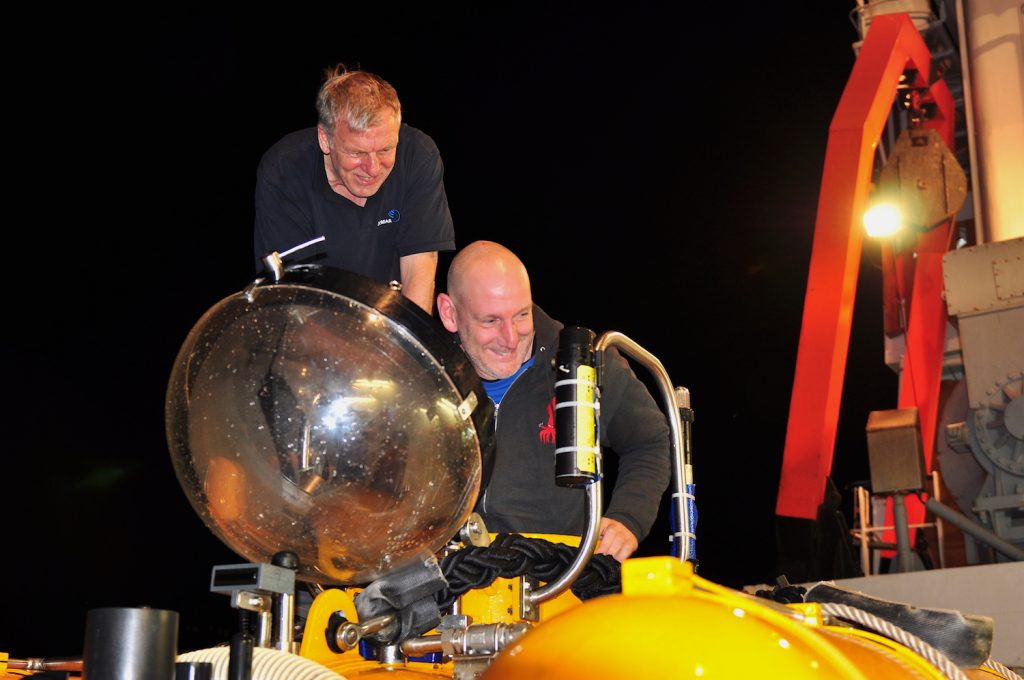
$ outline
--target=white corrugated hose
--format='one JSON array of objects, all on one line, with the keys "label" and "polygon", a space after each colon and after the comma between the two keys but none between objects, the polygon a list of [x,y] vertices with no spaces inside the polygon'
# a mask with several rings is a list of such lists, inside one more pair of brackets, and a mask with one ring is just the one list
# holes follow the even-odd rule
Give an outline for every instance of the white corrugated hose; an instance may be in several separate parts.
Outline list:
[{"label": "white corrugated hose", "polygon": [[[345,680],[343,676],[308,658],[271,648],[255,647],[253,651],[252,668],[252,680]],[[213,680],[227,680],[230,651],[229,646],[220,646],[178,654],[177,662],[208,662],[213,664]]]}]

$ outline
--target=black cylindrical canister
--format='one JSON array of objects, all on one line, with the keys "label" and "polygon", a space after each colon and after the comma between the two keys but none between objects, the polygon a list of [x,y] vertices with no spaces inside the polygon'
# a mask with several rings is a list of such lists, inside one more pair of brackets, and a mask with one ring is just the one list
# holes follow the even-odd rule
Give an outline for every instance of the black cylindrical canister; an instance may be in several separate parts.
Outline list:
[{"label": "black cylindrical canister", "polygon": [[591,330],[576,326],[562,328],[559,335],[559,348],[556,354],[555,411],[555,458],[556,484],[566,487],[585,487],[598,479],[599,452],[597,446],[596,362],[594,344],[595,334]]},{"label": "black cylindrical canister", "polygon": [[113,607],[88,610],[83,650],[83,680],[105,680],[112,677],[121,680],[173,680],[175,676],[178,636],[178,612],[149,608],[126,608]]}]

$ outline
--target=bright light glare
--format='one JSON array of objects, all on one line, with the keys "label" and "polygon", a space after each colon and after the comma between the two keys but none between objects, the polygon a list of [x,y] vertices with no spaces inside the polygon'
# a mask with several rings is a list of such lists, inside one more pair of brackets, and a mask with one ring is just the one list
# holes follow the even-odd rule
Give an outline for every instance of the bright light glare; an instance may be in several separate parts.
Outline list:
[{"label": "bright light glare", "polygon": [[394,387],[394,383],[392,380],[380,379],[356,378],[352,383],[353,388],[362,391],[382,391],[390,389]]},{"label": "bright light glare", "polygon": [[372,397],[339,397],[330,403],[330,404],[325,410],[322,420],[323,427],[332,430],[338,426],[341,422],[348,418],[350,413],[354,411],[372,411],[377,404],[377,400]]},{"label": "bright light glare", "polygon": [[323,425],[328,429],[333,430],[337,425],[339,421],[343,419],[348,412],[349,408],[348,403],[348,399],[344,398],[340,398],[333,401],[326,410],[323,417]]},{"label": "bright light glare", "polygon": [[869,236],[879,238],[890,236],[898,232],[902,226],[902,217],[899,208],[893,204],[881,203],[872,206],[864,213],[864,225]]}]

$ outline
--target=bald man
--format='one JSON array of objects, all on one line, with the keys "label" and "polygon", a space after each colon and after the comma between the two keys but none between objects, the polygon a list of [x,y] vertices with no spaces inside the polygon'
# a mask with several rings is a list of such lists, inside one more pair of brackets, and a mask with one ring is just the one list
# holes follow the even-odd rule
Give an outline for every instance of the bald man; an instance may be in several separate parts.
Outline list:
[{"label": "bald man", "polygon": [[[492,241],[477,241],[463,248],[452,260],[447,277],[447,292],[437,295],[438,314],[445,328],[456,335],[496,407],[496,453],[493,474],[476,507],[490,531],[579,535],[585,527],[585,503],[578,489],[559,487],[554,480],[554,451],[555,359],[561,323],[552,319],[533,303],[528,272],[519,258],[507,248]],[[670,477],[670,445],[667,418],[621,356],[612,348],[606,352],[600,407],[601,446],[619,457],[616,482],[600,525],[600,541],[596,551],[623,561],[634,553],[651,528]]]}]

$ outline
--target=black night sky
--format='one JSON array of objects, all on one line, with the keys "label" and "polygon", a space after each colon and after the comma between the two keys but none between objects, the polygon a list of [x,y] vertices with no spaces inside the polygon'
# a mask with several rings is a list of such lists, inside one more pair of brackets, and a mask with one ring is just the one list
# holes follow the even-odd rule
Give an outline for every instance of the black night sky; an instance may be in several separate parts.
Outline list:
[{"label": "black night sky", "polygon": [[[445,179],[459,246],[486,237],[518,251],[532,274],[535,301],[565,323],[623,332],[659,358],[675,384],[690,388],[694,410],[694,472],[699,512],[697,548],[703,577],[734,587],[776,579],[775,503],[828,125],[854,61],[853,2],[759,4],[750,7],[632,2],[627,9],[541,9],[541,3],[489,3],[464,10],[350,11],[341,4],[299,17],[159,14],[143,18],[61,14],[10,27],[25,47],[8,61],[9,144],[19,159],[9,170],[9,200],[5,326],[4,577],[0,648],[17,658],[80,655],[85,614],[91,607],[148,606],[179,611],[181,651],[222,642],[235,619],[226,597],[208,593],[211,566],[241,562],[195,515],[173,473],[164,428],[164,395],[175,355],[191,328],[209,307],[252,281],[252,195],[258,158],[280,135],[315,122],[313,102],[323,68],[339,62],[377,72],[397,86],[406,121],[433,136],[445,160]],[[869,410],[896,406],[896,376],[883,364],[878,250],[866,244],[833,475],[839,486],[868,476],[864,428]],[[667,537],[657,529],[642,547],[648,554],[668,553]]]}]

